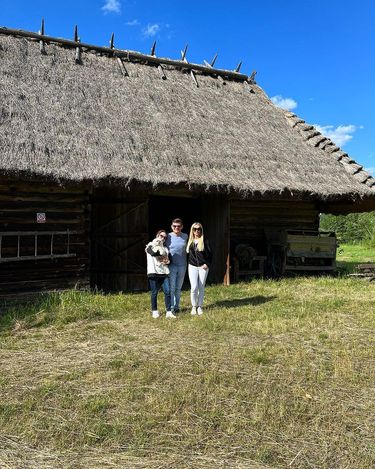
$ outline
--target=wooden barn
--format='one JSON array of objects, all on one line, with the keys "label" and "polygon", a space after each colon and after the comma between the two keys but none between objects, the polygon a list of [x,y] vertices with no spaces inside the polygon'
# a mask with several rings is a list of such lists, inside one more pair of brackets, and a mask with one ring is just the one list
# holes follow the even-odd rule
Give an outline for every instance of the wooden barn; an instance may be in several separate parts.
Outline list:
[{"label": "wooden barn", "polygon": [[252,246],[261,263],[268,261],[283,232],[313,233],[319,229],[319,212],[344,213],[375,210],[375,180],[358,164],[332,142],[298,117],[275,106],[251,76],[187,62],[185,54],[180,61],[155,57],[155,50],[149,55],[116,49],[113,44],[108,48],[31,33],[0,28],[0,296],[5,299],[35,291],[45,291],[76,286],[97,288],[106,291],[146,289],[144,246],[158,228],[169,228],[171,218],[183,217],[186,230],[193,221],[202,221],[215,252],[215,261],[210,273],[212,282],[237,280],[233,273],[236,249],[239,245]]}]

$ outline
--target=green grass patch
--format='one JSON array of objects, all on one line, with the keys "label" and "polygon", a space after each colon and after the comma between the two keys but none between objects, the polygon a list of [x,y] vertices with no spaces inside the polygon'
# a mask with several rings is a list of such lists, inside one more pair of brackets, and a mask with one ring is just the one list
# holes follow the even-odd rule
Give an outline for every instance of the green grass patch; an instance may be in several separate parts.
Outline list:
[{"label": "green grass patch", "polygon": [[10,310],[0,318],[0,465],[11,467],[100,467],[289,468],[372,468],[375,464],[374,427],[375,397],[373,387],[375,380],[375,287],[373,283],[344,278],[300,278],[275,281],[257,280],[228,287],[212,286],[207,288],[203,317],[191,317],[187,291],[183,295],[182,312],[176,320],[151,319],[148,293],[108,295],[72,291],[50,296],[35,304]]},{"label": "green grass patch", "polygon": [[337,263],[339,271],[343,274],[350,273],[354,272],[358,264],[363,263],[375,263],[375,245],[368,242],[368,243],[363,242],[356,244],[341,244],[338,249],[337,258]]}]

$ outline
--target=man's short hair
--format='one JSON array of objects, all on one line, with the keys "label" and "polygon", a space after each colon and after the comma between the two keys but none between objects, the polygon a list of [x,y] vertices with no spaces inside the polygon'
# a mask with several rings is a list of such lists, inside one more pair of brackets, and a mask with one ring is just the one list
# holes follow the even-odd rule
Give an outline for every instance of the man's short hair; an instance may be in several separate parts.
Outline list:
[{"label": "man's short hair", "polygon": [[174,218],[176,219],[173,219],[171,223],[174,224],[174,223],[178,223],[182,225],[183,225],[183,223],[182,219],[178,218]]}]

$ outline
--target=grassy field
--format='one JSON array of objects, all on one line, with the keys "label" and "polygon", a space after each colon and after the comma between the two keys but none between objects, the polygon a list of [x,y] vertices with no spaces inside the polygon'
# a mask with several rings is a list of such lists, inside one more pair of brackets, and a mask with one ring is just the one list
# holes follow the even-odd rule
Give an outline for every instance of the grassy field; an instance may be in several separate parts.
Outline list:
[{"label": "grassy field", "polygon": [[375,263],[375,248],[365,244],[343,244],[339,246],[337,258],[339,271],[343,273],[353,272],[355,270],[355,266],[359,263],[366,263],[368,262]]},{"label": "grassy field", "polygon": [[72,292],[50,296],[39,304],[4,314],[0,321],[0,468],[180,468],[374,468],[375,461],[375,283],[343,278],[311,277],[271,281],[258,280],[228,287],[214,286],[207,289],[205,315],[192,318],[188,312],[188,291],[184,295],[185,309],[176,320],[150,319],[148,294],[106,295]]}]

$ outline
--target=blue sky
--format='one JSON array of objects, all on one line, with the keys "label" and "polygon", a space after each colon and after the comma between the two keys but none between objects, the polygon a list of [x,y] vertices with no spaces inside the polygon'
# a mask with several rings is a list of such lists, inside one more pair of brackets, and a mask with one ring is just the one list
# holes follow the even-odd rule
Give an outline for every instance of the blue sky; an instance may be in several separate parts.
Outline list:
[{"label": "blue sky", "polygon": [[375,95],[374,91],[375,61],[375,1],[369,0],[268,0],[202,1],[190,2],[174,0],[66,0],[58,2],[51,0],[1,0],[0,25],[12,28],[38,31],[43,16],[47,35],[72,38],[74,25],[78,24],[81,41],[107,46],[110,36],[114,31],[116,47],[149,52],[153,41],[157,40],[157,55],[179,59],[181,49],[189,43],[188,60],[198,63],[211,59],[218,52],[216,67],[234,69],[243,60],[242,72],[249,74],[257,70],[257,82],[275,102],[292,110],[309,123],[316,125],[354,158],[375,174]]}]

